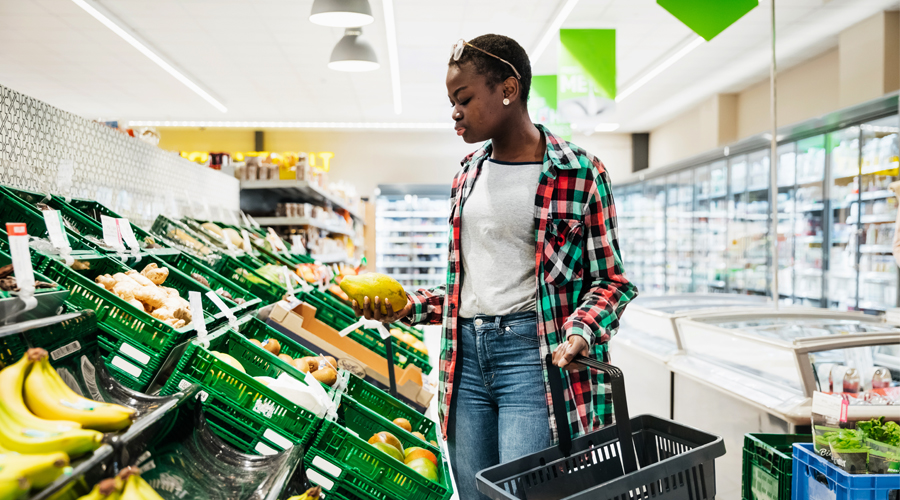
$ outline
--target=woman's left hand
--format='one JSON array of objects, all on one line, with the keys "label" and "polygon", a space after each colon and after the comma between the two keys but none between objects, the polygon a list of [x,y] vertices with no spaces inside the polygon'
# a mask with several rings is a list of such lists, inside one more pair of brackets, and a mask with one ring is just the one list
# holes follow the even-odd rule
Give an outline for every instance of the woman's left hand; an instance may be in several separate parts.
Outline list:
[{"label": "woman's left hand", "polygon": [[552,358],[553,364],[558,367],[573,370],[578,368],[574,366],[570,366],[571,361],[578,355],[584,356],[588,356],[588,343],[579,335],[570,335],[565,343],[559,345],[553,353]]}]

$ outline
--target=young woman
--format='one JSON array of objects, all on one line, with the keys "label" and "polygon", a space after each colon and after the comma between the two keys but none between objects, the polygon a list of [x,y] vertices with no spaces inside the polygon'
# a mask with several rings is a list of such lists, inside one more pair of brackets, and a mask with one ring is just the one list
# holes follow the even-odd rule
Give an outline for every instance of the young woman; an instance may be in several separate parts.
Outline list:
[{"label": "young woman", "polygon": [[[387,322],[399,320],[443,325],[439,398],[441,422],[461,500],[487,498],[476,491],[475,474],[480,470],[546,448],[556,441],[558,425],[567,425],[573,438],[611,423],[611,403],[600,373],[575,365],[563,373],[568,422],[556,422],[552,411],[547,370],[565,368],[577,354],[608,361],[607,344],[627,303],[637,295],[636,287],[627,281],[619,252],[615,211],[608,175],[599,159],[530,121],[526,105],[532,77],[528,55],[518,43],[504,36],[486,35],[454,45],[446,80],[456,131],[467,143],[484,143],[480,149],[463,160],[461,170],[452,181],[448,284],[409,294],[409,304],[396,314],[381,315],[380,298],[353,305],[359,314]],[[552,352],[552,366],[544,361]]]}]

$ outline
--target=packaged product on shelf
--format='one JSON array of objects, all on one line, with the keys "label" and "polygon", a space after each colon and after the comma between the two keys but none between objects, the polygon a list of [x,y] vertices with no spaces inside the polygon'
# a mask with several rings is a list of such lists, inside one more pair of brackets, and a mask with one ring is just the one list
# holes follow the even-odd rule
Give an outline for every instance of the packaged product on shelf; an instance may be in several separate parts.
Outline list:
[{"label": "packaged product on shelf", "polygon": [[815,451],[845,471],[852,474],[900,474],[900,398],[900,391],[882,389],[870,391],[849,398],[847,394],[813,393],[812,419]]}]

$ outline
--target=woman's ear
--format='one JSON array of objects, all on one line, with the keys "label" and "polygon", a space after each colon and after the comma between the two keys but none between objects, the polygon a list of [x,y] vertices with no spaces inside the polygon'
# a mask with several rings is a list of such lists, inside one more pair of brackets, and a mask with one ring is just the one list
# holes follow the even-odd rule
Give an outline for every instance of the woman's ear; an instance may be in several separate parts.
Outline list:
[{"label": "woman's ear", "polygon": [[513,102],[519,99],[520,95],[520,91],[519,82],[515,77],[509,77],[502,83],[503,91],[503,97],[509,99],[510,102]]}]

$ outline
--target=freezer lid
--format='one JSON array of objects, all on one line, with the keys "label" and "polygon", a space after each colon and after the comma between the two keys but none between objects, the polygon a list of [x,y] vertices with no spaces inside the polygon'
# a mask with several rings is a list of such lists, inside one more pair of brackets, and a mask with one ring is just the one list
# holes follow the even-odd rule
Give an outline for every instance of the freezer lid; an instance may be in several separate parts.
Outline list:
[{"label": "freezer lid", "polygon": [[763,296],[755,296],[731,294],[713,294],[688,293],[679,294],[643,297],[639,296],[630,303],[629,307],[637,306],[662,312],[672,313],[723,306],[734,306],[755,307],[769,305],[768,299]]}]

